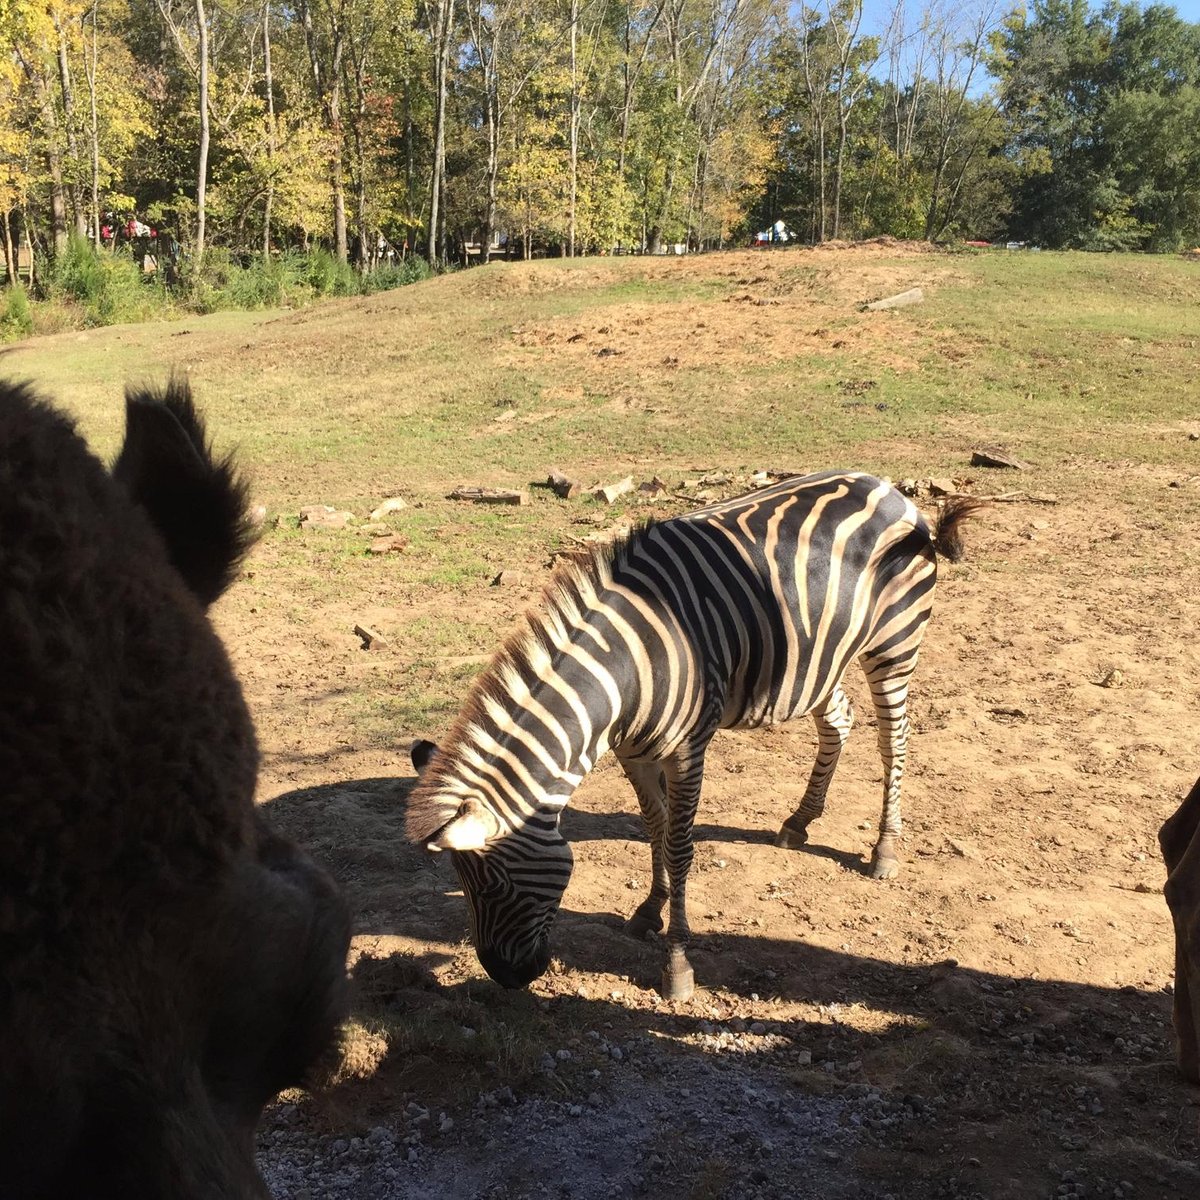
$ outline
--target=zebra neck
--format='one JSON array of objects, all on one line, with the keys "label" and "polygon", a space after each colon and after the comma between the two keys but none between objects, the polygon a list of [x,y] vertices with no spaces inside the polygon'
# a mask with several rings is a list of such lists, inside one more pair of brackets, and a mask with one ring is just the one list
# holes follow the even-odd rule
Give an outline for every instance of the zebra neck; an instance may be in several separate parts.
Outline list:
[{"label": "zebra neck", "polygon": [[493,798],[497,815],[510,826],[523,823],[535,809],[561,811],[581,781],[611,745],[625,709],[621,680],[607,660],[613,655],[591,635],[575,629],[554,648],[529,647],[519,659],[507,661],[484,685],[474,722],[456,755],[466,784],[473,778]]}]

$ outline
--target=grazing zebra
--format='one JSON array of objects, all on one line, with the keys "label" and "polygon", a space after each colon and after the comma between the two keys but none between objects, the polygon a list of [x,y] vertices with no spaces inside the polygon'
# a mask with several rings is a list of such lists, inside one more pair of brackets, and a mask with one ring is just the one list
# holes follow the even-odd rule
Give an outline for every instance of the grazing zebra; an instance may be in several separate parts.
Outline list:
[{"label": "grazing zebra", "polygon": [[751,494],[643,527],[556,572],[538,612],[505,644],[477,681],[444,746],[415,746],[414,763],[425,771],[408,804],[407,834],[433,851],[450,850],[468,901],[474,942],[488,975],[505,986],[521,987],[544,972],[550,959],[548,932],[570,875],[573,857],[558,828],[559,814],[584,776],[609,747],[615,751],[636,793],[651,845],[653,876],[651,891],[627,925],[633,934],[662,930],[662,910],[669,900],[668,955],[662,994],[681,1000],[693,991],[685,892],[706,749],[717,729],[760,726],[811,713],[818,727],[819,751],[800,806],[782,825],[777,845],[802,846],[810,822],[819,816],[853,715],[840,681],[852,658],[863,663],[875,708],[884,773],[883,813],[871,873],[882,880],[896,873],[901,783],[908,732],[905,699],[934,594],[937,552],[954,561],[961,555],[960,522],[981,502],[965,498],[949,499],[932,534],[915,506],[888,483],[860,473],[825,473],[790,479]]}]

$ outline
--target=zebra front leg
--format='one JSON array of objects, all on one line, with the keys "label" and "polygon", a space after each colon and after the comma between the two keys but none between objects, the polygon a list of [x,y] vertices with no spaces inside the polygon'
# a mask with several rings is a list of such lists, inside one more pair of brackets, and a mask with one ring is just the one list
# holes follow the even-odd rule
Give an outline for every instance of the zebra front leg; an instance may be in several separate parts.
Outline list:
[{"label": "zebra front leg", "polygon": [[902,675],[893,668],[876,675],[869,660],[864,655],[864,663],[878,721],[878,743],[884,771],[882,812],[880,822],[880,833],[872,855],[871,876],[875,879],[889,879],[899,871],[898,842],[902,829],[900,798],[910,726],[906,710],[907,691],[913,663],[909,664]]},{"label": "zebra front leg", "polygon": [[689,999],[694,991],[694,973],[685,951],[691,934],[686,912],[686,884],[694,852],[692,832],[703,780],[704,750],[678,752],[667,762],[667,827],[664,843],[666,869],[669,881],[669,922],[667,931],[668,955],[661,988],[664,998],[677,1001]]},{"label": "zebra front leg", "polygon": [[650,844],[652,864],[652,883],[650,893],[626,923],[626,930],[633,936],[641,938],[652,932],[660,932],[663,926],[662,911],[669,896],[669,882],[665,864],[664,847],[667,819],[665,778],[661,764],[657,762],[633,762],[622,759],[621,764],[636,793],[641,813]]},{"label": "zebra front leg", "polygon": [[839,681],[826,700],[811,712],[817,726],[819,742],[818,751],[800,807],[784,823],[776,837],[776,845],[785,848],[798,848],[808,841],[807,826],[823,813],[829,785],[853,723],[853,708]]}]

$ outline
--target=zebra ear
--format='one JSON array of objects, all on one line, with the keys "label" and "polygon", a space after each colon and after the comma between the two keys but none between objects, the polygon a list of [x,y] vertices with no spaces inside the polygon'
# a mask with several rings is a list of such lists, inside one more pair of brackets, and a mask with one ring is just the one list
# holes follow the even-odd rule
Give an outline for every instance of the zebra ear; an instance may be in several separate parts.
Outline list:
[{"label": "zebra ear", "polygon": [[483,849],[488,839],[499,832],[499,824],[494,816],[476,798],[468,798],[462,802],[455,816],[426,842],[426,849],[431,851],[454,850],[463,851]]},{"label": "zebra ear", "polygon": [[420,774],[437,752],[437,745],[430,740],[420,739],[413,744],[410,750],[410,759],[415,770]]}]

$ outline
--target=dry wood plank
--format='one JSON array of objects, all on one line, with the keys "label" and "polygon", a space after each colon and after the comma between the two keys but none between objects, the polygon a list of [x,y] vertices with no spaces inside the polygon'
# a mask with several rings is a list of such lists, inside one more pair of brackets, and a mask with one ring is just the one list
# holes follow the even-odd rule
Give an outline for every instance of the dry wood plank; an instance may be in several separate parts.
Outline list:
[{"label": "dry wood plank", "polygon": [[622,495],[634,489],[634,482],[632,476],[628,476],[623,479],[612,484],[597,488],[593,493],[594,498],[603,500],[607,504],[611,504]]},{"label": "dry wood plank", "polygon": [[476,486],[461,486],[450,493],[450,499],[480,503],[514,505],[524,505],[529,503],[528,493],[522,490]]},{"label": "dry wood plank", "polygon": [[582,485],[576,480],[571,479],[556,468],[551,468],[547,478],[547,486],[563,499],[572,499],[582,491]]},{"label": "dry wood plank", "polygon": [[923,290],[918,286],[903,292],[866,304],[866,309],[872,311],[878,311],[899,308],[909,306],[923,302],[924,298]]}]

